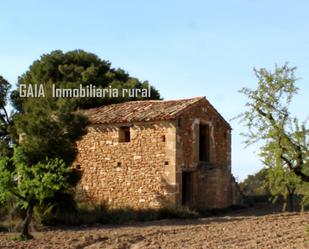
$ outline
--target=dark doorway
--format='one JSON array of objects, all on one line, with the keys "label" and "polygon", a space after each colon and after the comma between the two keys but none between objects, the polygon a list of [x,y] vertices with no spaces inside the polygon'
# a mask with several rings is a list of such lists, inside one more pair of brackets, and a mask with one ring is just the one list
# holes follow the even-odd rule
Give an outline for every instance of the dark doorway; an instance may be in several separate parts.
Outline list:
[{"label": "dark doorway", "polygon": [[182,175],[182,205],[186,205],[190,204],[191,198],[191,189],[192,173],[190,172],[183,172]]},{"label": "dark doorway", "polygon": [[209,125],[200,124],[199,143],[199,161],[202,161],[209,162],[210,156],[210,129]]}]

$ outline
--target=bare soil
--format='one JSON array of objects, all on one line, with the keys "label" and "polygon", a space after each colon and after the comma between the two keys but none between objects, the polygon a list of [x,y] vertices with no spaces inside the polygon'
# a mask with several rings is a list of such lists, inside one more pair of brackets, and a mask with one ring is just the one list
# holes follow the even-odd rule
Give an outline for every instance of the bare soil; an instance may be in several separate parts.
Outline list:
[{"label": "bare soil", "polygon": [[270,248],[278,249],[291,248],[300,249],[305,248],[309,248],[309,238],[306,233],[306,226],[309,225],[309,212],[299,213],[290,213],[264,214],[257,212],[240,211],[227,215],[218,217],[204,218],[193,220],[166,220],[147,222],[137,222],[126,225],[116,226],[101,226],[89,228],[84,227],[72,228],[60,228],[44,231],[32,233],[35,238],[29,241],[13,241],[12,238],[15,234],[11,233],[0,233],[0,248],[27,248],[31,249],[56,248],[62,249],[67,248],[85,248],[92,249],[99,248],[138,249],[145,248],[149,249],[170,248],[224,248],[228,249],[239,248],[259,248],[257,249]]}]

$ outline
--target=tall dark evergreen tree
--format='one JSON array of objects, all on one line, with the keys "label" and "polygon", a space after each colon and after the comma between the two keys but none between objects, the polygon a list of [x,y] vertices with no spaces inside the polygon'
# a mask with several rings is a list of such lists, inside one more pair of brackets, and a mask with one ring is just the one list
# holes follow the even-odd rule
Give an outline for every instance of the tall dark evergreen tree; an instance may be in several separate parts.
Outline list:
[{"label": "tall dark evergreen tree", "polygon": [[[35,98],[20,98],[18,89],[11,94],[11,98],[16,111],[13,118],[8,115],[6,108],[10,84],[0,76],[0,201],[4,201],[10,196],[15,196],[26,210],[26,216],[22,225],[22,237],[31,238],[29,231],[29,225],[32,219],[34,207],[40,205],[45,205],[50,202],[54,203],[59,195],[70,193],[79,180],[79,173],[70,167],[76,156],[76,142],[86,132],[87,118],[75,110],[89,108],[114,103],[132,100],[137,98],[53,98],[50,93],[46,93],[45,97]],[[53,83],[59,88],[78,88],[80,84],[84,86],[91,84],[103,88],[110,86],[118,88],[145,88],[149,86],[147,82],[141,82],[137,79],[130,77],[124,70],[111,68],[110,63],[99,58],[95,55],[81,50],[77,50],[69,52],[55,51],[49,54],[44,55],[30,66],[29,70],[18,79],[18,87],[22,84],[29,85],[43,84],[46,90],[50,89]],[[160,98],[158,91],[151,87],[151,100]]]},{"label": "tall dark evergreen tree", "polygon": [[[77,88],[81,85],[85,87],[90,84],[98,88],[106,88],[110,86],[120,89],[124,88],[129,89],[133,88],[138,89],[148,88],[149,84],[146,80],[142,82],[136,78],[132,77],[122,69],[118,69],[112,68],[110,62],[101,59],[94,54],[86,52],[82,50],[75,50],[64,53],[60,49],[47,54],[42,55],[40,59],[33,62],[28,71],[23,74],[19,79],[17,85],[24,84],[28,85],[29,84],[35,85],[36,84],[55,84],[59,88]],[[86,109],[114,103],[136,100],[153,99],[160,99],[160,93],[153,87],[151,87],[151,96],[147,98],[135,97],[137,98],[107,98],[76,98],[73,100],[76,104],[76,108]],[[19,97],[19,92],[18,89],[12,93],[14,107],[19,110],[22,110],[22,104],[25,99]]]}]

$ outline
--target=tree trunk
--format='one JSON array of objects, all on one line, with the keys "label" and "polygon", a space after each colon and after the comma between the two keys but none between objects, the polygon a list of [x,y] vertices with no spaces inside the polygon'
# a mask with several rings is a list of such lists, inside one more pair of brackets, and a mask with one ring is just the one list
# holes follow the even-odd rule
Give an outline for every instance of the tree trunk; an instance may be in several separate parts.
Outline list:
[{"label": "tree trunk", "polygon": [[288,212],[294,212],[294,193],[292,192],[293,193],[289,193],[287,199],[287,208]]},{"label": "tree trunk", "polygon": [[26,212],[26,216],[22,224],[22,230],[21,235],[26,238],[29,239],[33,238],[33,237],[29,232],[29,226],[31,222],[33,213],[34,205],[32,202],[30,202],[27,208]]}]

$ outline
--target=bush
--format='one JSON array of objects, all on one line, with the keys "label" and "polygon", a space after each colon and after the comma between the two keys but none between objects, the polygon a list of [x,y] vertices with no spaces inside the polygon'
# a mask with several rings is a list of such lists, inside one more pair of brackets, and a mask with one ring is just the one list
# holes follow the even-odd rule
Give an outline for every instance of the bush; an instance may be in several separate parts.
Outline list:
[{"label": "bush", "polygon": [[[58,205],[63,202],[61,201],[54,205],[36,207],[34,211],[34,218],[32,224],[35,228],[39,229],[41,225],[52,226],[62,225],[69,226],[77,226],[86,225],[88,226],[100,224],[122,224],[130,222],[159,220],[164,219],[195,219],[201,217],[205,217],[219,215],[235,209],[239,209],[241,207],[232,207],[223,209],[207,210],[199,210],[199,212],[193,210],[187,207],[181,207],[165,206],[160,208],[136,209],[128,207],[111,208],[104,202],[98,205],[80,202],[75,205],[70,204],[67,210],[64,205]],[[19,231],[19,226],[24,215],[24,211],[15,206],[14,201],[0,208],[0,213],[2,214],[6,213],[5,219],[0,220],[0,231]]]},{"label": "bush", "polygon": [[21,209],[21,206],[17,204],[16,200],[13,198],[8,198],[8,200],[0,206],[0,231],[6,231],[13,232],[18,231],[20,230],[20,226],[22,219],[25,215],[25,213],[23,209]]},{"label": "bush", "polygon": [[199,217],[199,213],[187,207],[177,207],[179,208],[171,207],[164,207],[160,209],[159,210],[159,219],[179,219],[177,218],[184,219],[190,219],[197,218]]},{"label": "bush", "polygon": [[105,203],[98,205],[88,205],[84,203],[80,203],[78,206],[76,211],[72,212],[58,212],[45,216],[42,220],[43,225],[63,225],[76,226],[83,225],[106,224],[122,224],[127,222],[138,221],[147,221],[163,219],[190,219],[199,217],[198,213],[186,207],[181,207],[177,208],[173,207],[164,207],[157,209],[134,209],[129,207],[125,207],[113,209],[109,208]]},{"label": "bush", "polygon": [[247,195],[249,196],[244,196],[243,200],[245,205],[252,206],[253,206],[258,203],[268,203],[272,204],[272,196],[270,195]]}]

